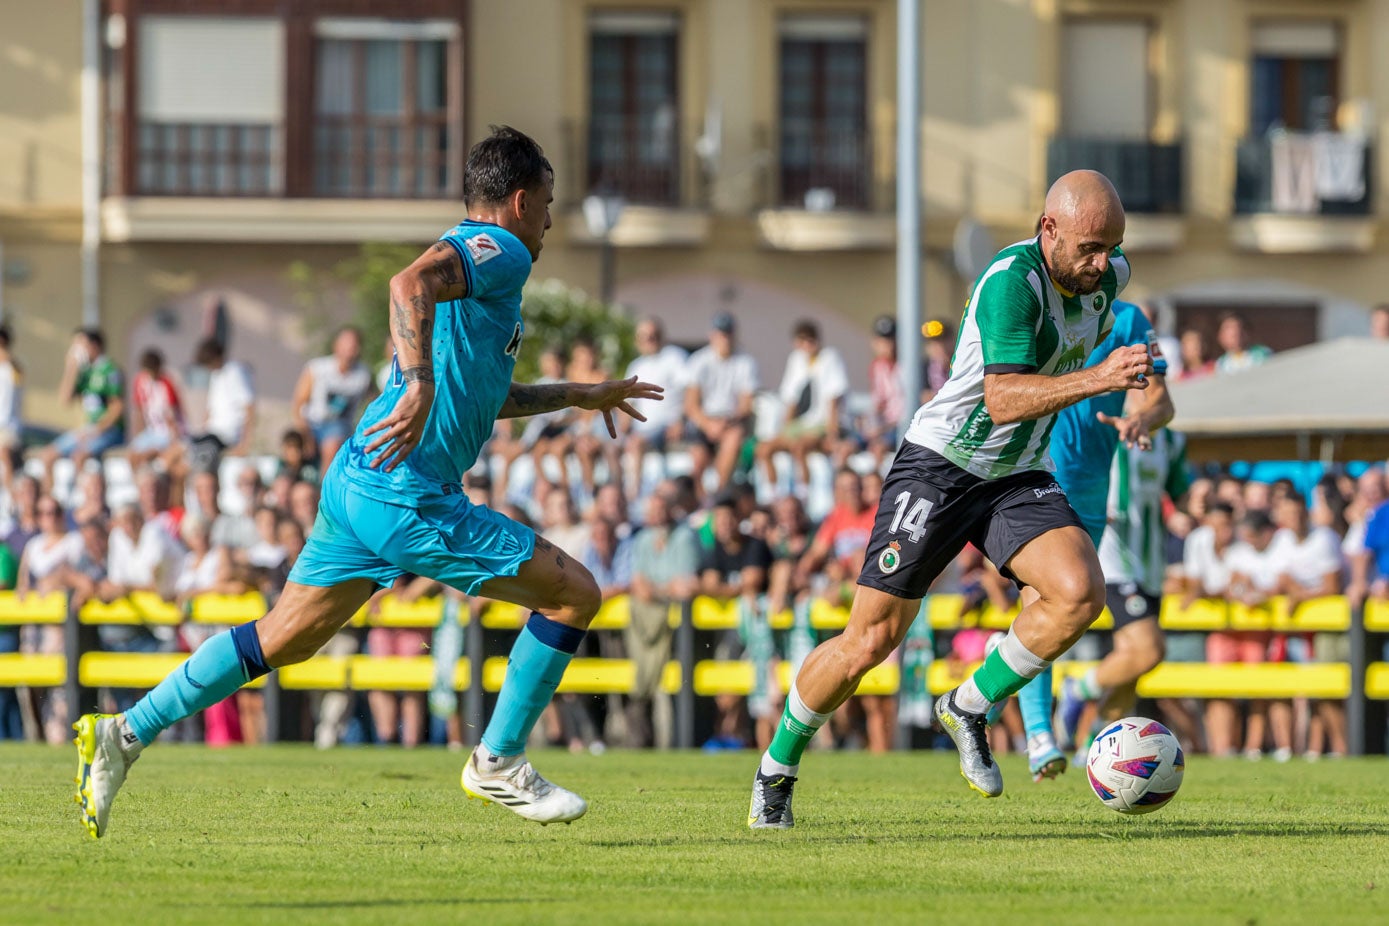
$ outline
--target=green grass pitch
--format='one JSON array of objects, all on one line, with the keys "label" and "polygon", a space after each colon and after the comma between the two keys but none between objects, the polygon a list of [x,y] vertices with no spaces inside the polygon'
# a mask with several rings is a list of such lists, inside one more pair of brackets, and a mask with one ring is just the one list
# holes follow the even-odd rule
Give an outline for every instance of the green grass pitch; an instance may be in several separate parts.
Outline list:
[{"label": "green grass pitch", "polygon": [[952,754],[808,754],[796,796],[796,830],[752,833],[744,824],[755,754],[610,753],[597,757],[551,752],[534,755],[541,773],[588,796],[592,810],[574,825],[540,828],[497,807],[466,801],[457,782],[463,757],[438,750],[268,748],[213,751],[197,747],[155,747],[138,763],[116,807],[109,836],[95,843],[81,830],[72,798],[73,751],[11,744],[0,746],[0,921],[26,924],[301,923],[750,923],[779,926],[795,923],[1108,924],[1389,923],[1389,763],[1382,759],[1280,765],[1191,758],[1182,792],[1172,804],[1147,818],[1123,818],[1100,805],[1075,770],[1059,781],[1033,786],[1020,759],[1004,758],[1006,795],[989,802],[966,790]]}]

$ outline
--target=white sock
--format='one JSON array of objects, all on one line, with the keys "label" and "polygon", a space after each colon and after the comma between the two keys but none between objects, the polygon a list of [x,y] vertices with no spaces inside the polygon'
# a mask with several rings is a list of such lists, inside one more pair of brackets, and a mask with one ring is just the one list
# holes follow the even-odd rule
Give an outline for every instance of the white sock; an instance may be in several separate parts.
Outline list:
[{"label": "white sock", "polygon": [[480,743],[475,750],[478,768],[484,772],[492,772],[504,770],[524,761],[525,757],[524,752],[511,756],[501,756],[493,754],[484,744]]},{"label": "white sock", "polygon": [[961,710],[973,713],[985,713],[992,707],[992,703],[984,696],[971,676],[955,690],[954,699],[955,706]]},{"label": "white sock", "polygon": [[127,722],[125,715],[121,714],[117,720],[117,729],[123,755],[129,762],[133,762],[141,753],[144,747],[136,734],[132,731]]},{"label": "white sock", "polygon": [[768,751],[763,754],[760,765],[760,772],[765,776],[779,776],[795,777],[798,773],[799,765],[785,765],[774,760]]}]

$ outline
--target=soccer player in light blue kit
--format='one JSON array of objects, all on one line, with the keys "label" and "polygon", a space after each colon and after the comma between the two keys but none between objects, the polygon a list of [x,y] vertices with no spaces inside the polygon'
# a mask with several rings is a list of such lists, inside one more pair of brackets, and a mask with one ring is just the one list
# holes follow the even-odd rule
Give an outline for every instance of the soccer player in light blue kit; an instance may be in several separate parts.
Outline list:
[{"label": "soccer player in light blue kit", "polygon": [[93,838],[105,835],[112,801],[140,752],[172,723],[218,702],[272,669],[309,659],[350,619],[374,592],[406,572],[426,575],[463,592],[520,604],[533,612],[515,644],[495,710],[461,777],[465,792],[543,824],[575,820],[588,809],[584,799],[539,777],[524,755],[525,743],[602,602],[591,573],[570,556],[502,514],[470,503],[460,483],[498,420],[572,407],[602,411],[613,436],[615,411],[642,418],[629,401],[660,398],[661,388],[632,379],[594,384],[523,385],[511,380],[525,327],[520,313],[522,289],[549,226],[555,173],[538,145],[517,130],[502,126],[472,148],[464,173],[466,219],[391,280],[390,324],[395,353],[389,386],[370,407],[325,476],[317,521],[277,604],[265,617],[214,636],[130,710],[120,715],[86,714],[76,723],[82,820]]},{"label": "soccer player in light blue kit", "polygon": [[[1057,481],[1098,549],[1105,531],[1111,462],[1119,442],[1141,446],[1149,443],[1149,436],[1173,417],[1173,407],[1165,383],[1167,364],[1157,346],[1156,333],[1139,305],[1117,301],[1113,307],[1115,318],[1111,332],[1091,353],[1085,365],[1093,368],[1120,347],[1148,344],[1155,371],[1139,405],[1124,416],[1127,393],[1120,391],[1094,396],[1062,409],[1057,417],[1050,448]],[[1066,769],[1067,759],[1058,746],[1052,725],[1053,693],[1052,670],[1050,666],[1017,693],[1027,736],[1029,767],[1035,781],[1057,777]],[[1031,588],[1022,591],[1024,606],[1037,595]]]}]

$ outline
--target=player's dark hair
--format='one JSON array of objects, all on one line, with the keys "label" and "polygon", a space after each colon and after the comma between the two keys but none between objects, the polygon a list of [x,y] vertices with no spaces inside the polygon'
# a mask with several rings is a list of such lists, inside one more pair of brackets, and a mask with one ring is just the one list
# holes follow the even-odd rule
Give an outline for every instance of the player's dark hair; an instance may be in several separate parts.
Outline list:
[{"label": "player's dark hair", "polygon": [[0,324],[0,348],[8,349],[11,344],[11,332],[9,326],[7,325]]},{"label": "player's dark hair", "polygon": [[819,342],[819,329],[814,321],[807,319],[803,319],[795,323],[792,329],[792,335],[793,339],[805,339]]},{"label": "player's dark hair", "polygon": [[163,364],[163,354],[157,349],[153,348],[149,348],[142,353],[140,358],[139,365],[141,369],[148,372],[152,375],[156,375],[162,370]]},{"label": "player's dark hair", "polygon": [[79,332],[97,349],[98,353],[104,352],[105,346],[105,339],[103,334],[98,328],[79,328]]},{"label": "player's dark hair", "polygon": [[1222,325],[1226,322],[1232,320],[1238,321],[1244,328],[1249,329],[1249,322],[1245,315],[1240,312],[1231,310],[1222,313],[1218,319],[1218,325]]},{"label": "player's dark hair", "polygon": [[504,203],[516,190],[535,190],[543,185],[546,173],[553,175],[554,171],[538,143],[520,131],[506,125],[490,126],[491,135],[474,145],[469,153],[463,177],[464,202],[468,205]]},{"label": "player's dark hair", "polygon": [[305,450],[305,442],[303,434],[299,430],[291,428],[286,430],[281,437],[281,446],[286,445],[293,446],[301,452]]},{"label": "player's dark hair", "polygon": [[1290,487],[1285,494],[1285,498],[1290,501],[1294,501],[1304,508],[1307,507],[1307,498],[1303,493],[1295,488]]},{"label": "player's dark hair", "polygon": [[1242,526],[1255,533],[1261,533],[1274,529],[1275,526],[1268,512],[1256,509],[1246,512],[1241,521]]},{"label": "player's dark hair", "polygon": [[1223,514],[1233,519],[1234,515],[1234,510],[1233,506],[1226,502],[1220,501],[1209,505],[1207,509],[1207,514]]}]

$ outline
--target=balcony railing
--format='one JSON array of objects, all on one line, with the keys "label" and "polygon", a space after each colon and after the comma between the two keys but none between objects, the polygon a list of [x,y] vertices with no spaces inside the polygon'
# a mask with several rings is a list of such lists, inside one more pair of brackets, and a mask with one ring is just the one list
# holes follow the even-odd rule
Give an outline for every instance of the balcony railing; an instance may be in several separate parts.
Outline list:
[{"label": "balcony railing", "polygon": [[682,205],[682,166],[686,157],[678,127],[657,125],[651,120],[634,119],[623,116],[596,116],[590,124],[573,123],[566,127],[566,156],[577,182],[565,189],[566,199],[577,201],[594,192],[620,196],[630,204],[676,207]]},{"label": "balcony railing", "polygon": [[1286,132],[1240,141],[1236,153],[1235,212],[1239,214],[1273,213],[1286,215],[1365,216],[1372,212],[1373,147],[1356,136],[1333,133],[1312,134]]},{"label": "balcony railing", "polygon": [[449,150],[458,143],[445,113],[435,115],[395,116],[318,116],[315,122],[313,191],[316,196],[359,198],[459,198],[463,190]]},{"label": "balcony railing", "polygon": [[1050,181],[1072,170],[1093,169],[1105,174],[1115,186],[1126,211],[1141,214],[1177,214],[1183,209],[1182,145],[1123,140],[1059,136],[1051,139],[1048,145],[1048,173]]},{"label": "balcony railing", "polygon": [[204,196],[277,196],[283,193],[282,134],[280,128],[272,124],[239,124],[142,122],[138,125],[135,176],[136,192],[147,195]]},{"label": "balcony railing", "polygon": [[778,205],[815,209],[868,209],[872,204],[871,139],[867,131],[850,131],[829,126],[819,120],[783,120],[779,128],[777,158],[779,170]]}]

